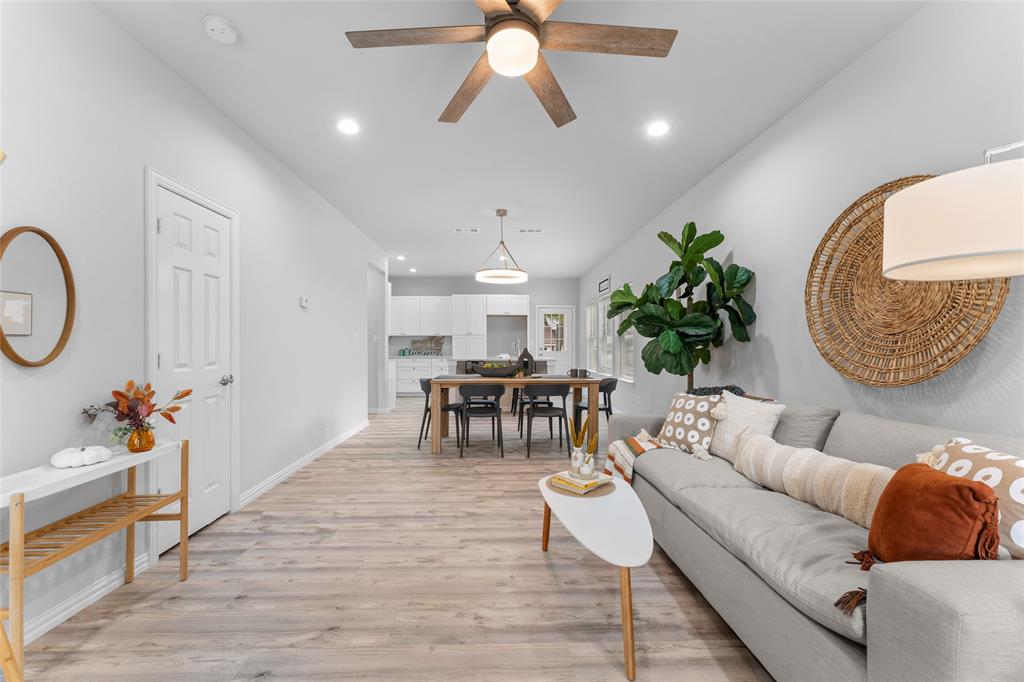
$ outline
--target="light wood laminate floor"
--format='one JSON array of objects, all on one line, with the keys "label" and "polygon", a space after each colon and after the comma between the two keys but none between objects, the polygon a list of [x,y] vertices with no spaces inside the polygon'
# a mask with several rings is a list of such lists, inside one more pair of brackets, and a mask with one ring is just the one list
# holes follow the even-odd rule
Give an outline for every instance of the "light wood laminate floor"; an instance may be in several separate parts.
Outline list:
[{"label": "light wood laminate floor", "polygon": [[[224,517],[192,537],[192,572],[188,582],[178,583],[176,549],[164,555],[159,564],[34,642],[27,650],[27,680],[188,680],[535,680],[624,681],[617,570],[588,553],[554,520],[549,553],[539,550],[543,506],[535,481],[565,465],[566,457],[542,433],[528,461],[511,416],[505,416],[506,456],[500,460],[483,419],[473,425],[473,443],[461,461],[452,438],[442,456],[415,449],[422,399],[401,399],[395,413],[371,417],[370,428],[313,462],[236,514]],[[639,680],[767,680],[769,675],[658,547],[649,565],[632,572]]]}]

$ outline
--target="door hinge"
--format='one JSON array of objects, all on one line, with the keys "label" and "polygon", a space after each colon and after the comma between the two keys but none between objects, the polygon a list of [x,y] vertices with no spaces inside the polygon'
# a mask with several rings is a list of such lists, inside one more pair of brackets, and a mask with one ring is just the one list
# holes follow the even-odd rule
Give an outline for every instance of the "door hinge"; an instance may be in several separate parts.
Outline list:
[{"label": "door hinge", "polygon": [[163,232],[164,228],[164,222],[162,218],[157,218],[156,227],[157,225],[157,233],[159,234]]}]

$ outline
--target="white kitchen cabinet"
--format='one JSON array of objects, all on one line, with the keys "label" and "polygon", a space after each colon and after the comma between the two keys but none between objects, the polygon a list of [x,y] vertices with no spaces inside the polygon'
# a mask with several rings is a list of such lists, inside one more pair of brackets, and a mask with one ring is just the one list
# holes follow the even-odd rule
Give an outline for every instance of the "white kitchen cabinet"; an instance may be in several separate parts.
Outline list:
[{"label": "white kitchen cabinet", "polygon": [[481,360],[487,358],[487,338],[485,334],[475,334],[473,335],[459,335],[453,336],[453,358],[457,360]]},{"label": "white kitchen cabinet", "polygon": [[486,315],[491,316],[529,316],[529,295],[487,295]]},{"label": "white kitchen cabinet", "polygon": [[452,318],[453,310],[451,296],[444,296],[442,297],[437,297],[437,329],[436,334],[443,336],[451,336],[453,332],[453,322]]},{"label": "white kitchen cabinet", "polygon": [[420,380],[455,373],[449,359],[443,358],[419,357],[404,357],[390,361],[395,364],[395,391],[400,394],[422,394]]},{"label": "white kitchen cabinet", "polygon": [[408,336],[416,335],[420,334],[421,324],[421,319],[420,302],[419,297],[398,297],[401,303],[402,313],[402,330],[401,335]]},{"label": "white kitchen cabinet", "polygon": [[420,319],[420,324],[416,333],[425,336],[438,334],[438,297],[426,296],[418,297],[419,301]]},{"label": "white kitchen cabinet", "polygon": [[402,335],[403,322],[402,309],[400,302],[397,297],[391,297],[389,301],[388,322],[387,336],[398,336]]},{"label": "white kitchen cabinet", "polygon": [[452,335],[486,335],[487,295],[452,295]]}]

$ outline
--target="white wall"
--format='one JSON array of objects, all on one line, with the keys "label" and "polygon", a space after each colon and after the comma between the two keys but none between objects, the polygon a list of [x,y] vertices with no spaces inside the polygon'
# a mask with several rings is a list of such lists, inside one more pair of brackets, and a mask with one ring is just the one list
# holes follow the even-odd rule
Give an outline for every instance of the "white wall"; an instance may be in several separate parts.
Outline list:
[{"label": "white wall", "polygon": [[[613,250],[580,280],[580,307],[597,292],[597,281],[611,273],[614,288],[626,280],[641,284],[663,273],[671,255],[655,236],[660,229],[676,232],[691,218],[704,230],[721,229],[728,239],[717,252],[756,271],[754,303],[759,317],[751,344],[728,343],[697,376],[697,385],[736,383],[751,391],[794,404],[824,404],[903,420],[1011,435],[1024,435],[1024,293],[1022,280],[1015,280],[1001,315],[984,341],[956,366],[933,380],[898,389],[875,389],[844,379],[824,362],[810,340],[804,315],[803,292],[809,259],[829,225],[857,197],[888,180],[920,173],[939,174],[981,163],[983,149],[1024,138],[1024,7],[1018,3],[970,4],[936,3],[925,7]],[[635,390],[625,385],[617,405],[626,410],[663,411],[672,392],[686,386],[684,378],[648,375],[638,358]],[[700,135],[680,122],[678,135]]]},{"label": "white wall", "polygon": [[[2,169],[3,229],[28,223],[46,228],[61,242],[75,272],[79,306],[74,333],[64,354],[45,368],[24,370],[3,359],[0,465],[5,473],[43,464],[53,452],[68,445],[106,440],[106,424],[87,429],[79,413],[82,407],[106,399],[111,388],[144,373],[143,168],[149,165],[233,208],[241,215],[241,362],[236,368],[241,405],[241,491],[246,491],[329,440],[365,422],[367,409],[366,332],[366,263],[386,270],[385,254],[353,224],[89,3],[2,3],[2,141],[8,158]],[[29,580],[29,619],[121,566],[121,537],[115,537]],[[29,505],[28,522],[33,527],[111,494],[120,483],[111,479],[52,503]],[[311,298],[311,309],[302,312],[296,303],[300,294]]]}]

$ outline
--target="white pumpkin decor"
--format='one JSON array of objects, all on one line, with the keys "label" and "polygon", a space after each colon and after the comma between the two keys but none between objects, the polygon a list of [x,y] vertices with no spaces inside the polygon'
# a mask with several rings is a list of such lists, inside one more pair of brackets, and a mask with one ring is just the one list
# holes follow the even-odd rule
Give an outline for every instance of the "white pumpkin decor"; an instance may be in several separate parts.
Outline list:
[{"label": "white pumpkin decor", "polygon": [[50,461],[52,466],[59,469],[91,465],[112,459],[112,450],[104,446],[71,447],[62,450],[52,456]]}]

